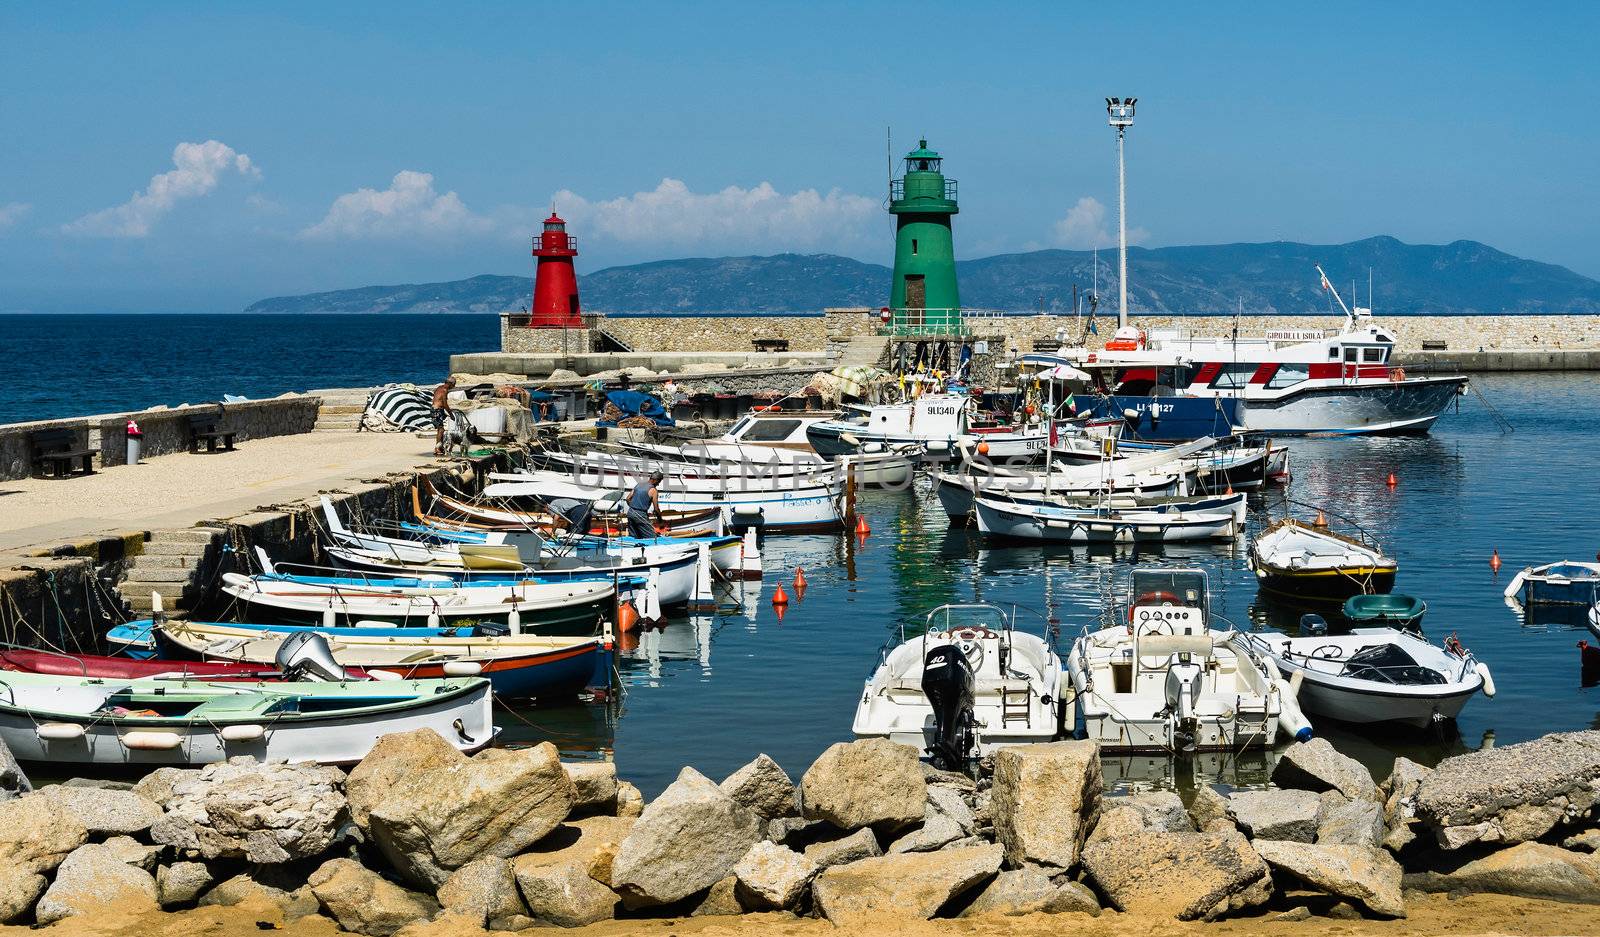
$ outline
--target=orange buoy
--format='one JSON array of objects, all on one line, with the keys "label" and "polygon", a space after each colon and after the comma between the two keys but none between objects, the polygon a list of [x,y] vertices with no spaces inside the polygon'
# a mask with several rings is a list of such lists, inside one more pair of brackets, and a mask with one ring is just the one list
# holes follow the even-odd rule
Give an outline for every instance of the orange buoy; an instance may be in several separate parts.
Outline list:
[{"label": "orange buoy", "polygon": [[635,629],[638,624],[638,613],[631,601],[624,601],[618,606],[617,617],[618,631],[625,634]]},{"label": "orange buoy", "polygon": [[871,529],[864,515],[857,515],[857,520],[854,532],[858,535],[863,537],[871,533]]},{"label": "orange buoy", "polygon": [[1492,570],[1497,572],[1501,568],[1502,562],[1496,548],[1492,553],[1489,563]]},{"label": "orange buoy", "polygon": [[1387,487],[1394,488],[1397,484],[1397,475],[1392,471],[1388,473],[1386,481]]},{"label": "orange buoy", "polygon": [[1320,527],[1327,527],[1327,520],[1325,514],[1319,510],[1315,519],[1315,526]]},{"label": "orange buoy", "polygon": [[1234,494],[1234,490],[1230,482],[1225,491],[1225,496],[1230,496]]},{"label": "orange buoy", "polygon": [[986,441],[980,441],[976,447],[976,451],[979,455],[986,456],[990,450],[990,444]]},{"label": "orange buoy", "polygon": [[783,607],[788,605],[790,600],[781,583],[777,587],[773,596],[771,602],[774,607]]},{"label": "orange buoy", "polygon": [[807,581],[804,573],[803,568],[797,567],[795,572],[794,581],[794,586],[797,592],[802,590],[806,587]]}]

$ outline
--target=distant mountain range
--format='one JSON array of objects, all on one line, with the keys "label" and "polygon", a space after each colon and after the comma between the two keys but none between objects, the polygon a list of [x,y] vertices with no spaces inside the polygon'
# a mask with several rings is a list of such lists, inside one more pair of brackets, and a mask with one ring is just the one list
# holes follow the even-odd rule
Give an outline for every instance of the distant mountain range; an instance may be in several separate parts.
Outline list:
[{"label": "distant mountain range", "polygon": [[[1379,315],[1467,314],[1600,313],[1600,282],[1559,266],[1521,259],[1472,240],[1440,245],[1408,245],[1390,237],[1376,237],[1339,245],[1310,245],[1291,242],[1129,249],[1129,308],[1141,312],[1186,314],[1231,313],[1240,306],[1251,314],[1321,313],[1329,307],[1313,266],[1319,262],[1350,303],[1349,283],[1356,281],[1362,305],[1367,305],[1367,270],[1375,272],[1373,306]],[[606,268],[580,277],[583,308],[612,314],[811,313],[827,307],[880,306],[887,302],[890,268],[833,255],[784,254],[762,257],[689,258]],[[482,275],[459,281],[371,287],[266,299],[247,307],[249,313],[350,312],[496,312],[525,309],[532,287],[531,277]],[[969,308],[1070,311],[1074,285],[1086,293],[1095,279],[1093,255],[1087,251],[1042,250],[958,262],[962,302]],[[1099,282],[1103,310],[1115,306],[1117,254],[1110,250],[1099,253]]]}]

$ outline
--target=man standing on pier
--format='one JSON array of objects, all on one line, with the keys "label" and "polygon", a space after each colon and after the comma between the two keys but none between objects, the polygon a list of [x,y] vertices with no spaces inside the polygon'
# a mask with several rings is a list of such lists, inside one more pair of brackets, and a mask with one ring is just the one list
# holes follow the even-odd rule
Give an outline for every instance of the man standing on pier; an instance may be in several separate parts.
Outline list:
[{"label": "man standing on pier", "polygon": [[655,471],[646,479],[636,484],[628,499],[629,536],[636,538],[648,539],[658,536],[651,517],[658,521],[663,520],[659,505],[658,486],[665,476],[661,471]]},{"label": "man standing on pier", "polygon": [[432,406],[431,417],[436,429],[436,443],[434,455],[439,456],[445,455],[444,436],[444,425],[449,418],[448,394],[457,385],[454,377],[447,377],[445,381],[436,387],[432,396]]}]

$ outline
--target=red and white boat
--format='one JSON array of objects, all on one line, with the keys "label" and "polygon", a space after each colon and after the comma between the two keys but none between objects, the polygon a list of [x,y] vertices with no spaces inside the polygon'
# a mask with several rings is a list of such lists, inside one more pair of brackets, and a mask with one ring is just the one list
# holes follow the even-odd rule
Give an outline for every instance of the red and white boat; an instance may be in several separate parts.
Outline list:
[{"label": "red and white boat", "polygon": [[1240,414],[1245,429],[1273,434],[1424,434],[1457,396],[1467,392],[1466,376],[1410,376],[1393,364],[1394,332],[1373,323],[1369,307],[1349,309],[1318,266],[1323,284],[1346,314],[1343,328],[1334,334],[1313,330],[1271,331],[1261,338],[1196,338],[1174,330],[1141,330],[1131,326],[1121,328],[1103,350],[1065,350],[1060,354],[1094,376],[1095,390],[1121,397],[1189,397],[1239,399],[1244,405]]}]

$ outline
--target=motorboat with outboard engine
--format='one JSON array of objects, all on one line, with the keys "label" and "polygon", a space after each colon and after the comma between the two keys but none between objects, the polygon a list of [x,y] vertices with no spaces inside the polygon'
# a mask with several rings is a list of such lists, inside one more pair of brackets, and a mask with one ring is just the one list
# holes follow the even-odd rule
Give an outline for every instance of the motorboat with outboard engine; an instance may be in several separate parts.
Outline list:
[{"label": "motorboat with outboard engine", "polygon": [[807,437],[816,452],[829,457],[853,454],[873,444],[886,447],[912,445],[923,449],[931,459],[953,458],[960,446],[986,444],[988,457],[997,462],[1037,462],[1047,447],[1049,432],[1043,422],[985,425],[977,418],[976,401],[965,394],[929,393],[904,402],[866,406],[851,406],[852,417],[814,423],[807,428]]},{"label": "motorboat with outboard engine", "polygon": [[1213,539],[1232,539],[1241,528],[1234,510],[1146,510],[1136,505],[1127,507],[1113,506],[1108,499],[1077,504],[1034,503],[992,498],[979,494],[973,499],[978,530],[990,536],[1026,540],[1078,543],[1179,542]]},{"label": "motorboat with outboard engine", "polygon": [[1280,732],[1300,740],[1311,737],[1311,727],[1300,711],[1289,686],[1270,661],[1263,659],[1237,631],[1212,629],[1206,573],[1199,569],[1139,568],[1132,572],[1132,592],[1126,620],[1082,635],[1075,641],[1066,663],[1076,709],[1082,714],[1086,736],[1108,750],[1182,752],[1270,747]]},{"label": "motorboat with outboard engine", "polygon": [[1257,535],[1249,550],[1247,564],[1256,575],[1263,590],[1291,600],[1306,602],[1341,602],[1353,595],[1387,593],[1393,589],[1398,563],[1364,535],[1351,536],[1335,532],[1324,523],[1308,523],[1292,518],[1286,518],[1271,525]]},{"label": "motorboat with outboard engine", "polygon": [[967,770],[971,760],[1007,746],[1050,741],[1071,725],[1071,712],[1059,701],[1062,663],[1048,637],[1016,629],[1017,609],[1008,612],[991,604],[945,604],[927,613],[919,634],[909,638],[902,622],[898,642],[884,648],[858,702],[851,730],[859,738],[886,738],[912,746],[937,766],[949,770]]},{"label": "motorboat with outboard engine", "polygon": [[1414,631],[1388,627],[1358,627],[1345,634],[1331,635],[1318,615],[1303,616],[1301,637],[1272,633],[1251,633],[1243,636],[1258,654],[1271,660],[1297,690],[1296,698],[1306,713],[1356,724],[1397,723],[1423,729],[1437,722],[1455,719],[1469,700],[1479,693],[1492,698],[1496,689],[1489,669],[1451,635],[1441,648]]}]

